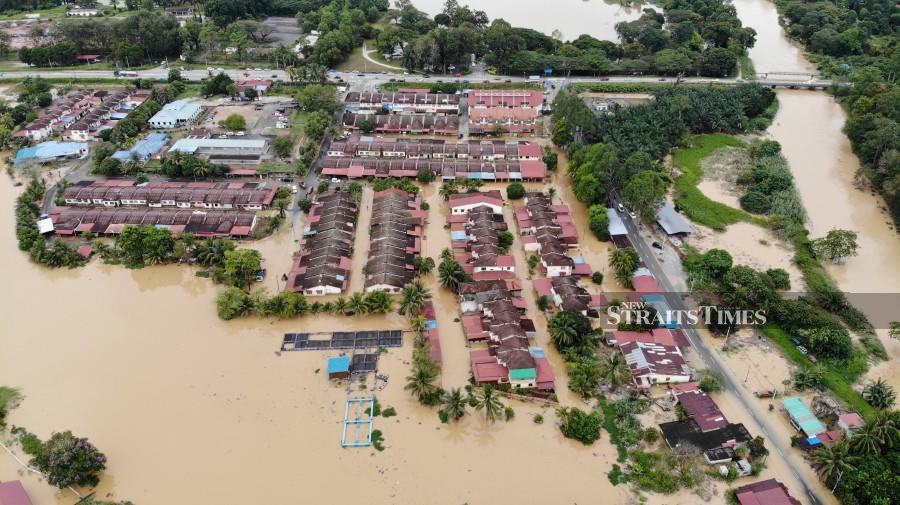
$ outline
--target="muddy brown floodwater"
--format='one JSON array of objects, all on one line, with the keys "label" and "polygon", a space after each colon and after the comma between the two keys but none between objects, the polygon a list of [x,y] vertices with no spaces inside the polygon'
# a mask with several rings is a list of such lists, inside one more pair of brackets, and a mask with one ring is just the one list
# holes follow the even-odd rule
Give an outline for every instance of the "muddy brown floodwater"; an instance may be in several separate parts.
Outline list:
[{"label": "muddy brown floodwater", "polygon": [[[435,411],[418,406],[402,389],[411,347],[390,350],[380,361],[380,370],[391,377],[388,386],[377,394],[383,405],[397,408],[397,418],[378,418],[374,426],[384,432],[386,451],[340,448],[341,421],[346,390],[328,384],[323,374],[327,353],[305,352],[275,354],[285,331],[347,329],[404,328],[405,322],[399,315],[359,318],[319,316],[287,321],[250,319],[222,323],[216,316],[213,301],[217,288],[208,280],[195,277],[189,267],[169,266],[131,270],[94,261],[83,269],[50,271],[32,264],[15,247],[12,204],[18,191],[4,175],[0,184],[0,212],[0,255],[8,288],[2,292],[3,330],[0,334],[0,384],[19,387],[26,398],[8,420],[46,438],[55,430],[70,430],[93,441],[110,459],[97,496],[132,500],[138,504],[216,503],[221,504],[276,503],[354,501],[372,503],[627,503],[631,495],[625,486],[612,487],[605,476],[616,456],[607,438],[589,448],[561,437],[552,410],[529,404],[511,403],[517,414],[513,421],[488,425],[477,415],[451,426],[439,424]],[[446,368],[444,386],[462,386],[468,374],[468,358],[459,324],[453,325],[455,301],[432,285],[444,310],[438,311]],[[73,504],[74,495],[59,493],[33,475],[24,475],[6,452],[0,453],[0,480],[21,479],[36,505]],[[288,229],[260,244],[271,269],[287,268],[294,243]],[[439,224],[428,227],[427,251],[434,256],[450,237]],[[429,188],[425,198],[434,203],[432,222],[440,222],[442,208]],[[545,424],[535,425],[531,419],[536,412],[545,414]]]}]

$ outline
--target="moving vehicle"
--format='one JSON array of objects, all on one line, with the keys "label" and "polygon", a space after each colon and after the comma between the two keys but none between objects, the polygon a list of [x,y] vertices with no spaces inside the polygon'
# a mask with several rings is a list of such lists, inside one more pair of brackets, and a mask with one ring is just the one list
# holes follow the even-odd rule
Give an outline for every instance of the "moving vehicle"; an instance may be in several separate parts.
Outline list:
[{"label": "moving vehicle", "polygon": [[298,189],[297,185],[292,185],[291,188],[291,192],[294,194],[298,193]]},{"label": "moving vehicle", "polygon": [[621,212],[625,212],[625,209],[623,204],[622,203],[618,203],[617,206],[618,211]]},{"label": "moving vehicle", "polygon": [[127,71],[116,71],[115,70],[114,75],[120,77],[138,77],[138,72],[134,71],[129,71],[125,70]]},{"label": "moving vehicle", "polygon": [[637,217],[636,213],[633,211],[629,211],[629,215],[632,219],[636,219]]}]

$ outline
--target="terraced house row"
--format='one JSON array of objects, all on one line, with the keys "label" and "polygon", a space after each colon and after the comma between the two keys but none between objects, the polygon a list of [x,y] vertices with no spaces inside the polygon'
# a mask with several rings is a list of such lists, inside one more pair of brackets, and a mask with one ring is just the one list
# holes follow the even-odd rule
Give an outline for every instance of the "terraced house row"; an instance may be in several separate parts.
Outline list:
[{"label": "terraced house row", "polygon": [[460,95],[453,94],[431,93],[427,90],[414,90],[410,92],[351,92],[347,94],[345,101],[349,109],[363,113],[371,113],[384,110],[396,113],[423,113],[458,114],[461,102]]},{"label": "terraced house row", "polygon": [[66,188],[64,195],[66,205],[115,207],[122,206],[144,206],[161,208],[170,207],[187,209],[194,208],[232,210],[236,209],[251,210],[261,210],[269,207],[274,199],[277,187],[257,183],[227,182],[152,182],[141,184],[125,180],[100,180],[96,181],[83,181]]},{"label": "terraced house row", "polygon": [[592,274],[591,267],[580,258],[568,256],[569,249],[577,246],[578,242],[577,234],[568,206],[564,204],[555,205],[550,197],[541,193],[531,192],[526,194],[524,206],[516,209],[516,218],[526,252],[536,252],[540,258],[540,266],[547,277],[554,277],[572,275],[586,276]]},{"label": "terraced house row", "polygon": [[498,160],[519,161],[542,161],[543,153],[540,145],[523,141],[469,141],[451,142],[440,140],[397,139],[393,138],[362,136],[355,136],[341,142],[333,142],[326,153],[330,157],[358,157],[424,159],[452,159],[494,161]]},{"label": "terraced house row", "polygon": [[460,121],[459,116],[447,115],[439,115],[431,113],[421,114],[387,115],[361,114],[346,111],[343,116],[343,126],[350,130],[361,130],[367,122],[371,122],[375,132],[400,134],[401,133],[416,134],[422,134],[431,133],[441,135],[459,135]]},{"label": "terraced house row", "polygon": [[376,192],[373,199],[368,260],[365,267],[365,292],[380,291],[396,293],[402,290],[404,286],[415,278],[414,258],[420,255],[422,250],[422,233],[428,213],[421,208],[422,201],[417,195],[393,188],[382,191]]},{"label": "terraced house row", "polygon": [[73,92],[58,99],[41,113],[38,118],[27,124],[15,133],[14,137],[24,137],[36,142],[57,134],[62,134],[63,140],[81,142],[98,139],[100,131],[114,127],[117,121],[126,117],[137,107],[149,99],[149,93],[126,91],[111,92],[102,90],[98,91],[88,89]]},{"label": "terraced house row", "polygon": [[[450,197],[451,214],[449,218],[452,244],[456,261],[460,263],[465,271],[476,280],[503,279],[515,277],[515,260],[500,243],[500,233],[509,232],[502,213],[502,207],[487,205],[469,206],[464,214],[452,212],[458,201],[468,201],[472,199],[471,194],[457,194]],[[477,194],[487,201],[502,201],[502,196],[498,190]]]},{"label": "terraced house row", "polygon": [[370,177],[416,177],[421,169],[431,171],[444,180],[450,180],[460,178],[505,182],[506,181],[542,181],[547,175],[546,165],[541,161],[474,161],[451,159],[403,159],[327,157],[323,160],[322,175],[353,178]]},{"label": "terraced house row", "polygon": [[341,293],[347,288],[351,271],[353,246],[359,206],[355,197],[345,190],[319,197],[309,211],[306,228],[300,243],[301,247],[287,280],[286,289],[301,292],[309,296],[318,296]]},{"label": "terraced house row", "polygon": [[255,213],[243,211],[214,211],[176,210],[141,208],[128,209],[124,208],[82,208],[64,207],[52,211],[50,215],[54,232],[59,235],[76,235],[88,232],[98,235],[118,235],[127,226],[152,226],[169,230],[173,235],[185,232],[200,237],[245,238],[251,234],[257,222]]}]

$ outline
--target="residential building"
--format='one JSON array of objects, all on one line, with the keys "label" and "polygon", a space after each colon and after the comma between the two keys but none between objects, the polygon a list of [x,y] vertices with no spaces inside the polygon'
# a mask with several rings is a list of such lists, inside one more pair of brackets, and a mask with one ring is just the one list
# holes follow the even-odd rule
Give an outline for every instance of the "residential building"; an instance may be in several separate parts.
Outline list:
[{"label": "residential building", "polygon": [[234,182],[171,182],[157,181],[139,184],[126,180],[99,180],[97,181],[82,181],[66,188],[64,192],[65,204],[72,206],[98,206],[107,207],[130,206],[143,206],[161,208],[236,210],[261,210],[269,207],[274,199],[277,187],[252,182],[248,183]]},{"label": "residential building", "polygon": [[492,140],[472,141],[459,141],[403,139],[365,136],[361,137],[355,136],[343,141],[332,142],[327,151],[328,157],[366,158],[449,159],[492,161],[502,160],[513,161],[541,161],[544,154],[540,145],[525,141]]},{"label": "residential building", "polygon": [[[464,221],[451,222],[451,239],[456,259],[462,266],[464,270],[476,280],[499,279],[511,278],[515,276],[515,259],[500,246],[500,234],[508,231],[503,215],[495,212],[495,207],[485,205],[471,208],[466,212]],[[488,193],[494,197],[498,197],[500,192]]]},{"label": "residential building", "polygon": [[746,485],[740,487],[735,490],[735,497],[740,505],[801,505],[801,502],[792,496],[790,494],[784,483],[776,479],[767,479],[767,480],[756,482]]},{"label": "residential building", "polygon": [[169,152],[180,152],[194,155],[214,163],[229,164],[258,164],[266,148],[266,141],[261,139],[248,139],[230,138],[226,139],[212,138],[184,138],[179,140],[170,148]]},{"label": "residential building", "polygon": [[376,132],[385,133],[392,133],[423,134],[430,133],[440,135],[459,135],[460,120],[458,116],[448,115],[438,115],[433,113],[421,114],[402,114],[388,115],[360,114],[348,111],[343,114],[343,126],[350,130],[360,130],[367,122],[371,122]]},{"label": "residential building", "polygon": [[421,209],[421,199],[416,195],[394,188],[375,193],[373,199],[368,260],[366,264],[364,288],[366,292],[381,291],[392,293],[399,293],[404,286],[415,278],[414,258],[420,255],[422,250],[422,233],[428,212]]},{"label": "residential building", "polygon": [[494,190],[490,191],[483,191],[471,193],[461,193],[450,195],[449,205],[451,212],[449,219],[450,223],[457,222],[464,222],[468,220],[467,214],[472,210],[478,208],[483,207],[489,210],[493,214],[502,216],[504,203],[502,195],[499,190]]},{"label": "residential building", "polygon": [[90,231],[96,235],[117,235],[127,226],[151,226],[168,230],[174,235],[184,232],[200,237],[221,237],[244,238],[250,235],[256,223],[256,216],[254,212],[240,211],[224,211],[176,210],[145,208],[91,208],[63,207],[52,211],[50,216],[53,221],[56,235],[75,235]]},{"label": "residential building", "polygon": [[149,119],[150,126],[158,129],[179,127],[191,124],[198,118],[203,108],[198,104],[189,103],[183,100],[177,100],[165,105],[162,109]]},{"label": "residential building", "polygon": [[507,134],[529,134],[534,132],[536,125],[540,118],[540,109],[532,108],[523,108],[492,107],[488,108],[473,108],[468,113],[470,135]]},{"label": "residential building", "polygon": [[859,414],[854,412],[849,412],[838,415],[838,419],[837,424],[847,438],[851,438],[856,431],[864,426],[865,422]]},{"label": "residential building", "polygon": [[460,106],[460,95],[436,93],[378,92],[349,92],[345,99],[348,109],[355,112],[369,113],[381,111],[388,111],[395,114],[458,114]]},{"label": "residential building", "polygon": [[617,344],[625,359],[631,372],[634,384],[640,389],[647,389],[656,384],[672,384],[689,382],[691,378],[691,372],[678,347],[637,341]]},{"label": "residential building", "polygon": [[546,165],[541,161],[511,161],[499,160],[490,162],[448,159],[387,159],[332,157],[326,157],[323,161],[322,175],[353,178],[370,177],[384,178],[391,177],[416,177],[420,170],[431,170],[443,180],[462,179],[473,179],[487,181],[543,181],[547,172]]},{"label": "residential building", "polygon": [[708,394],[700,389],[697,383],[689,383],[672,385],[672,394],[676,401],[682,408],[687,418],[695,421],[701,432],[705,432],[725,428],[729,423],[716,404]]},{"label": "residential building", "polygon": [[545,296],[561,310],[577,312],[589,317],[599,317],[598,310],[608,306],[608,302],[603,294],[592,294],[579,284],[578,276],[558,276],[547,278],[535,278],[531,280],[539,297]]},{"label": "residential building", "polygon": [[536,91],[517,89],[474,89],[469,91],[468,96],[468,103],[470,110],[470,114],[472,109],[498,107],[513,108],[517,107],[524,108],[540,108],[544,101],[544,97],[542,91]]},{"label": "residential building", "polygon": [[318,296],[341,293],[347,288],[352,264],[352,254],[358,210],[358,205],[355,198],[347,192],[338,192],[319,197],[308,214],[308,225],[303,234],[300,253],[297,255],[286,284],[286,289],[302,292],[308,296]]},{"label": "residential building", "polygon": [[723,427],[705,432],[700,429],[696,421],[692,419],[681,420],[659,424],[660,431],[669,448],[674,450],[685,445],[696,447],[702,452],[707,463],[711,464],[731,462],[735,455],[734,449],[750,441],[752,437],[743,424],[728,424]]},{"label": "residential building", "polygon": [[551,277],[574,275],[585,276],[592,274],[591,268],[581,257],[569,257],[568,250],[578,245],[577,233],[568,206],[564,204],[554,205],[550,197],[541,193],[531,192],[525,196],[525,206],[517,208],[515,213],[525,252],[537,252],[540,258],[540,265],[546,276]]},{"label": "residential building", "polygon": [[257,96],[264,96],[272,85],[274,83],[270,80],[243,80],[235,83],[237,89],[241,96],[249,89],[253,89],[257,94]]}]

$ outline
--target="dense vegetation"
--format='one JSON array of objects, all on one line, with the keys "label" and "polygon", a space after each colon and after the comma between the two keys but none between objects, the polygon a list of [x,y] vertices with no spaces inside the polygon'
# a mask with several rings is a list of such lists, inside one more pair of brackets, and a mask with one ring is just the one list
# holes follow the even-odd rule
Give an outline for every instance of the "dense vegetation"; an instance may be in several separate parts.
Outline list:
[{"label": "dense vegetation", "polygon": [[655,92],[656,99],[649,104],[625,108],[614,115],[595,116],[575,93],[564,91],[559,93],[554,103],[553,142],[568,149],[570,158],[569,173],[573,179],[576,198],[589,205],[605,204],[611,192],[618,192],[641,212],[659,202],[664,194],[668,176],[659,162],[685,135],[692,133],[723,132],[735,133],[746,129],[753,118],[762,115],[774,100],[774,94],[770,89],[748,84],[729,88],[709,87],[676,87],[660,89]]},{"label": "dense vegetation", "polygon": [[406,0],[398,2],[398,9],[389,13],[399,23],[380,32],[376,44],[382,52],[389,52],[399,44],[407,44],[402,59],[406,68],[440,72],[467,68],[473,53],[503,74],[540,74],[548,67],[559,73],[594,75],[610,73],[631,73],[694,74],[726,77],[734,72],[738,58],[755,42],[755,31],[742,26],[732,5],[720,0],[670,0],[663,3],[663,14],[647,8],[638,20],[615,25],[621,42],[602,41],[588,35],[581,35],[574,40],[563,42],[552,36],[527,28],[514,27],[502,19],[489,20],[485,13],[460,4],[455,0],[448,0],[442,12],[431,19]]},{"label": "dense vegetation", "polygon": [[28,184],[25,191],[16,199],[15,207],[16,223],[16,233],[19,249],[28,253],[34,262],[53,268],[66,267],[73,268],[83,265],[85,261],[69,243],[59,239],[48,241],[39,233],[37,222],[40,212],[40,205],[43,200],[46,188],[42,180],[32,179]]}]

